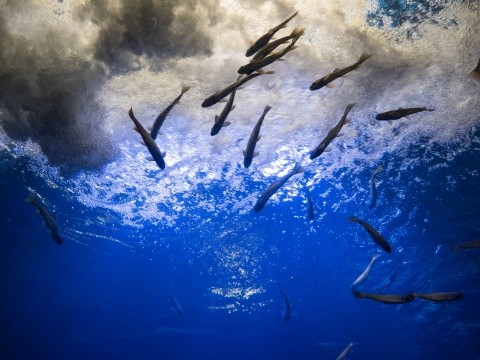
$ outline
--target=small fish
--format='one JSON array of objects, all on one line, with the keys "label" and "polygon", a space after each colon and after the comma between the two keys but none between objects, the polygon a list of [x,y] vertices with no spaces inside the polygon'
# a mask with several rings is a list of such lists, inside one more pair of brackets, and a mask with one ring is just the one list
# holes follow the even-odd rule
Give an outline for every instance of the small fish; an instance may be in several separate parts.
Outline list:
[{"label": "small fish", "polygon": [[172,286],[170,286],[170,294],[169,298],[170,306],[174,309],[178,316],[184,316],[184,313],[182,308],[175,296]]},{"label": "small fish", "polygon": [[350,288],[354,288],[356,287],[362,282],[366,279],[370,272],[372,268],[374,263],[379,256],[381,256],[380,254],[376,254],[372,256],[372,258],[370,262],[366,268],[362,273],[350,286]]},{"label": "small fish", "polygon": [[251,61],[251,62],[245,65],[240,67],[238,71],[239,74],[250,74],[278,60],[290,51],[294,50],[297,46],[295,44],[298,39],[298,37],[291,42],[288,46],[281,50],[265,57],[255,61]]},{"label": "small fish", "polygon": [[276,32],[285,27],[286,27],[287,23],[292,19],[298,14],[298,11],[291,16],[283,22],[277,26],[271,29],[265,34],[259,38],[248,48],[246,52],[246,56],[248,57],[254,54],[267,44],[272,38]]},{"label": "small fish", "polygon": [[258,71],[245,77],[240,77],[233,83],[222,90],[217,91],[216,93],[206,99],[202,103],[202,107],[206,108],[211,106],[215,104],[225,97],[227,96],[237,89],[242,85],[248,81],[258,76],[265,74],[274,74],[274,71],[268,71],[264,72],[262,71]]},{"label": "small fish", "polygon": [[142,138],[144,143],[152,156],[152,160],[154,160],[161,169],[165,169],[165,163],[164,158],[166,153],[160,151],[157,145],[150,135],[135,117],[132,108],[129,111],[129,116],[135,125],[135,130],[140,134]]},{"label": "small fish", "polygon": [[454,251],[456,251],[459,249],[467,249],[476,248],[480,247],[480,239],[478,240],[473,240],[457,244],[454,247]]},{"label": "small fish", "polygon": [[409,293],[405,295],[393,294],[380,294],[362,293],[356,290],[352,290],[353,294],[354,294],[355,298],[364,298],[369,299],[387,304],[398,304],[409,303],[415,299],[415,294]]},{"label": "small fish", "polygon": [[372,54],[366,53],[362,53],[358,61],[353,64],[342,69],[337,68],[333,70],[333,72],[312,83],[309,89],[312,91],[317,90],[325,86],[329,86],[328,84],[337,79],[356,69],[364,62],[372,56]]},{"label": "small fish", "polygon": [[314,159],[322,154],[333,139],[338,136],[338,134],[345,123],[347,123],[347,116],[349,112],[353,107],[356,103],[351,103],[346,106],[344,114],[340,120],[334,128],[330,129],[327,135],[314,150],[310,153],[310,159]]},{"label": "small fish", "polygon": [[315,216],[314,212],[313,201],[312,202],[310,191],[305,186],[305,190],[307,198],[308,213],[308,217],[310,220],[314,220],[314,216]]},{"label": "small fish", "polygon": [[286,322],[291,318],[292,306],[290,301],[287,295],[281,286],[280,285],[280,290],[282,297],[284,301],[285,309],[283,317],[284,317],[284,321]]},{"label": "small fish", "polygon": [[435,109],[431,109],[424,107],[418,107],[416,108],[399,108],[396,110],[389,111],[377,114],[375,118],[377,119],[375,120],[386,120],[390,121],[393,120],[397,120],[403,117],[420,112],[427,111],[434,111]]},{"label": "small fish", "polygon": [[250,136],[249,140],[247,144],[246,150],[243,151],[244,159],[244,167],[247,168],[249,167],[254,157],[258,156],[258,152],[255,152],[255,148],[256,144],[261,138],[260,131],[264,118],[268,112],[271,108],[271,106],[267,105],[264,110],[262,115],[257,122]]},{"label": "small fish", "polygon": [[215,122],[211,130],[210,135],[213,136],[217,134],[218,134],[222,127],[225,127],[231,124],[230,123],[225,121],[228,115],[235,107],[233,104],[236,92],[236,90],[234,90],[231,94],[224,108],[220,114],[220,116],[215,115]]},{"label": "small fish", "polygon": [[418,293],[414,294],[416,298],[420,298],[424,300],[435,301],[435,302],[452,301],[461,299],[465,296],[460,292],[441,292],[437,293],[424,293],[420,294]]},{"label": "small fish", "polygon": [[297,39],[305,33],[305,29],[301,28],[295,28],[292,32],[291,34],[271,42],[266,45],[259,50],[252,59],[251,62],[259,61],[269,55],[274,49],[290,40],[295,39]]},{"label": "small fish", "polygon": [[382,235],[369,224],[363,220],[358,218],[354,216],[352,216],[347,219],[352,222],[356,222],[363,226],[364,228],[369,234],[376,243],[384,250],[388,253],[391,253],[392,250],[390,244],[384,239]]},{"label": "small fish", "polygon": [[152,139],[156,139],[158,133],[166,118],[169,113],[173,108],[180,100],[185,92],[186,92],[191,88],[188,86],[183,86],[180,95],[179,95],[173,100],[171,104],[164,109],[157,117],[155,120],[150,133]]},{"label": "small fish", "polygon": [[376,185],[375,178],[382,170],[383,172],[383,168],[380,164],[380,166],[378,166],[376,170],[372,173],[370,181],[370,199],[369,208],[372,209],[375,207],[377,201],[378,195]]},{"label": "small fish", "polygon": [[57,223],[53,217],[48,211],[43,203],[39,197],[36,193],[32,191],[27,197],[24,201],[33,205],[38,209],[40,214],[43,218],[47,226],[50,230],[53,240],[60,246],[63,242]]},{"label": "small fish", "polygon": [[300,173],[305,172],[300,163],[296,163],[294,168],[287,174],[268,186],[268,187],[261,195],[257,201],[254,207],[254,212],[258,212],[262,209],[269,198],[279,190],[279,188],[283,186],[287,180],[288,180],[293,176]]},{"label": "small fish", "polygon": [[337,360],[342,360],[346,359],[346,358],[349,354],[350,353],[352,348],[355,344],[356,343],[351,342],[339,355],[336,359]]},{"label": "small fish", "polygon": [[473,79],[477,81],[480,81],[480,58],[476,66],[468,75]]}]

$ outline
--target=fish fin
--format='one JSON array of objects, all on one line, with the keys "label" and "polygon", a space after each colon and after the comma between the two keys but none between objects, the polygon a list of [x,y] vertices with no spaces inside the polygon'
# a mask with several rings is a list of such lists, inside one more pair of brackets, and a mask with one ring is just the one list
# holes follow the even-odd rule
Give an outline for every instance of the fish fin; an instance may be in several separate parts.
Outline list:
[{"label": "fish fin", "polygon": [[391,125],[393,125],[393,121],[391,120],[386,121]]},{"label": "fish fin", "polygon": [[183,94],[189,90],[190,90],[191,87],[189,86],[183,85],[181,90],[181,94]]},{"label": "fish fin", "polygon": [[286,59],[282,58],[281,58],[276,61],[286,61]]},{"label": "fish fin", "polygon": [[344,133],[339,133],[335,136],[338,137],[342,137],[346,134]]},{"label": "fish fin", "polygon": [[293,170],[294,171],[297,173],[303,172],[305,171],[303,167],[302,167],[300,162],[296,162]]},{"label": "fish fin", "polygon": [[139,133],[140,133],[139,129],[136,127],[134,127],[133,130],[134,130]]},{"label": "fish fin", "polygon": [[215,115],[215,120],[214,120],[216,124],[219,120],[219,116],[217,115]]},{"label": "fish fin", "polygon": [[243,150],[243,156],[246,156],[247,155],[246,150]]},{"label": "fish fin", "polygon": [[369,53],[366,52],[362,53],[358,61],[359,62],[363,62],[370,58],[373,55],[370,53]]},{"label": "fish fin", "polygon": [[273,70],[269,70],[264,73],[266,74],[275,74],[275,71]]},{"label": "fish fin", "polygon": [[326,84],[326,87],[329,88],[334,88],[335,86],[336,85],[332,84],[332,82],[330,82]]},{"label": "fish fin", "polygon": [[323,152],[326,153],[333,151],[332,150],[332,148],[328,147],[324,149]]},{"label": "fish fin", "polygon": [[331,72],[338,72],[340,69],[341,68],[336,68]]},{"label": "fish fin", "polygon": [[246,88],[243,86],[241,86],[237,88],[237,90],[241,90]]},{"label": "fish fin", "polygon": [[384,170],[383,166],[381,165],[379,165],[375,171],[377,173],[378,173]]},{"label": "fish fin", "polygon": [[161,152],[162,159],[163,158],[166,156],[166,151],[165,151]]},{"label": "fish fin", "polygon": [[221,99],[217,102],[220,103],[224,103],[228,101],[224,98]]},{"label": "fish fin", "polygon": [[257,69],[256,72],[263,75],[264,73],[265,75],[265,70],[261,69]]},{"label": "fish fin", "polygon": [[222,127],[226,127],[230,125],[231,123],[226,121],[225,123],[224,121],[224,125],[223,123]]},{"label": "fish fin", "polygon": [[474,70],[472,71],[468,74],[468,78],[469,77],[474,80],[479,81],[480,81],[480,73]]},{"label": "fish fin", "polygon": [[140,144],[144,146],[146,146],[145,142],[144,141],[140,141]]},{"label": "fish fin", "polygon": [[146,160],[151,161],[155,161],[155,160],[152,156],[148,156],[147,155]]},{"label": "fish fin", "polygon": [[351,222],[355,222],[359,219],[354,216],[355,215],[350,215],[352,216],[348,217],[348,220]]},{"label": "fish fin", "polygon": [[147,128],[150,132],[151,131],[153,127],[152,126],[148,126]]},{"label": "fish fin", "polygon": [[259,152],[254,152],[253,157],[257,157],[259,154]]},{"label": "fish fin", "polygon": [[262,138],[262,135],[258,135],[257,142]]},{"label": "fish fin", "polygon": [[37,198],[37,196],[35,192],[31,191],[27,197],[25,198],[25,202],[30,204],[34,204]]},{"label": "fish fin", "polygon": [[235,109],[236,105],[233,105],[231,109],[229,110],[232,111]]},{"label": "fish fin", "polygon": [[426,111],[431,111],[429,112],[435,111],[435,108],[427,108]]}]

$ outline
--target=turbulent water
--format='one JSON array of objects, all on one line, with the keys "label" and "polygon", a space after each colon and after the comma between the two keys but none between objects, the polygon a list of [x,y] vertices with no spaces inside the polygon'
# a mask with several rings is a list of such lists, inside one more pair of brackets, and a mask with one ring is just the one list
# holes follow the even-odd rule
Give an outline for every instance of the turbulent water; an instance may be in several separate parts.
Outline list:
[{"label": "turbulent water", "polygon": [[[335,358],[352,341],[351,359],[480,359],[479,327],[478,249],[452,251],[454,244],[479,238],[480,82],[469,76],[480,59],[480,4],[476,1],[283,1],[271,2],[216,0],[189,1],[0,1],[0,184],[2,191],[1,239],[3,304],[1,313],[0,352],[5,359],[126,358],[204,359],[246,358],[264,359]],[[218,135],[210,137],[210,130],[225,104],[202,108],[202,100],[237,80],[237,69],[248,62],[245,53],[251,42],[298,10],[298,14],[275,37],[287,36],[296,27],[306,28],[292,51],[265,69],[276,71],[253,79],[235,94],[235,107]],[[349,287],[380,249],[361,226],[346,220],[352,214],[366,220],[391,242],[393,253],[380,256],[359,290],[389,293],[460,291],[465,297],[459,301],[437,303],[416,299],[409,304],[389,305],[353,297]],[[179,95],[183,85],[190,87],[166,119],[155,142],[166,154],[164,171],[146,157],[150,156],[127,113],[131,106],[145,128]],[[54,244],[41,216],[23,200],[31,190],[37,192],[58,223],[65,244]],[[333,71],[353,64],[365,52],[373,56],[330,88],[309,91],[311,83]],[[252,208],[267,186],[290,171],[299,162],[306,171],[291,178],[257,214]],[[266,105],[273,106],[266,116],[251,167],[244,169],[242,155],[252,130]],[[348,103],[355,103],[346,125],[321,156],[310,161],[310,153],[341,118]],[[435,109],[390,122],[374,120],[379,112],[411,107]],[[370,176],[380,164],[385,169],[377,175],[378,204],[370,210]],[[280,285],[292,303],[292,318],[285,323]],[[307,217],[307,188],[313,200],[315,220]],[[171,309],[171,290],[184,313]]]}]

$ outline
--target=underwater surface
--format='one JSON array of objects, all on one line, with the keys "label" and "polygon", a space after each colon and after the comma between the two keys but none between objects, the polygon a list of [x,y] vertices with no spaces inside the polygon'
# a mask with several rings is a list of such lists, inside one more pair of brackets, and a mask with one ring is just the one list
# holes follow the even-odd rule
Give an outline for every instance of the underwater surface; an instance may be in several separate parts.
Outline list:
[{"label": "underwater surface", "polygon": [[[473,0],[352,1],[308,0],[304,1],[204,0],[18,1],[0,0],[0,270],[0,359],[480,359],[480,67],[480,2]],[[202,102],[240,79],[237,70],[250,61],[244,53],[258,38],[297,12],[269,41],[297,33],[264,59],[292,46],[281,59],[266,65],[233,94],[235,108],[215,136],[209,132],[229,102],[202,108]],[[263,111],[265,116],[250,164],[246,169],[243,152]],[[316,80],[354,65],[365,54],[363,63],[317,90],[308,89]],[[156,117],[182,93],[181,99],[168,113],[155,140],[148,132]],[[268,187],[286,175],[293,175],[261,205]],[[139,135],[128,113],[130,107],[148,135]],[[383,122],[378,114],[395,110],[402,116]],[[349,104],[354,104],[337,134],[334,130]],[[318,157],[310,156],[324,138],[328,146]],[[164,169],[147,157],[162,156]],[[404,117],[407,108],[421,108]]]}]

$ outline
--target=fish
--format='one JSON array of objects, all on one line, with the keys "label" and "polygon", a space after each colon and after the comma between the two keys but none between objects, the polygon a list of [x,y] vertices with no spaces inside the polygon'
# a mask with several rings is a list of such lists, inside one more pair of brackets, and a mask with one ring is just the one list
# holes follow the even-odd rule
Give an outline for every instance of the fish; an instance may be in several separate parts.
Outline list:
[{"label": "fish", "polygon": [[313,201],[312,201],[310,192],[307,187],[305,190],[307,198],[308,213],[308,217],[310,220],[314,220],[314,216],[315,216],[314,212]]},{"label": "fish", "polygon": [[456,251],[459,249],[468,249],[480,247],[480,239],[478,240],[473,240],[461,243],[454,245],[454,251]]},{"label": "fish", "polygon": [[287,322],[290,320],[292,311],[292,306],[290,301],[287,295],[281,286],[280,287],[280,292],[284,301],[285,309],[283,317],[285,322]]},{"label": "fish", "polygon": [[48,211],[46,207],[43,203],[39,197],[35,192],[31,191],[27,197],[26,196],[25,202],[31,204],[36,207],[39,211],[51,233],[53,240],[59,245],[63,244],[63,239],[60,232],[58,225],[53,217]]},{"label": "fish", "polygon": [[166,107],[156,118],[154,122],[150,133],[151,137],[155,140],[161,127],[163,124],[166,118],[169,113],[173,108],[180,100],[185,92],[186,92],[191,88],[188,86],[183,86],[180,95],[179,95],[173,100],[171,104]]},{"label": "fish", "polygon": [[170,306],[174,309],[178,316],[184,316],[184,314],[183,310],[174,293],[172,286],[170,286],[170,293],[169,298]]},{"label": "fish", "polygon": [[393,120],[397,120],[403,117],[420,112],[427,111],[431,112],[435,110],[436,109],[431,108],[421,107],[416,107],[414,108],[398,108],[397,110],[393,110],[377,114],[375,118],[377,120],[381,120],[379,121],[386,120],[390,121]]},{"label": "fish", "polygon": [[242,85],[248,81],[258,76],[265,74],[273,74],[276,72],[272,71],[258,71],[249,75],[245,77],[239,77],[235,82],[223,89],[218,91],[214,94],[203,101],[201,107],[206,108],[212,106],[218,102],[222,99],[230,94],[237,89]]},{"label": "fish", "polygon": [[415,297],[420,298],[424,300],[434,301],[437,302],[450,301],[459,300],[463,298],[464,294],[460,292],[441,292],[437,293],[414,293]]},{"label": "fish", "polygon": [[383,172],[383,168],[380,164],[372,174],[370,180],[370,199],[369,208],[372,209],[375,207],[377,201],[378,195],[376,185],[375,178],[382,170]]},{"label": "fish", "polygon": [[473,79],[477,81],[480,81],[480,58],[476,66],[468,75]]},{"label": "fish", "polygon": [[364,281],[369,274],[372,268],[374,263],[379,256],[382,256],[379,254],[375,254],[374,256],[373,254],[371,261],[362,273],[350,286],[350,288],[354,288],[358,286],[360,283]]},{"label": "fish", "polygon": [[391,246],[380,233],[369,224],[363,220],[358,218],[354,216],[352,216],[347,219],[352,222],[356,222],[363,226],[364,228],[369,234],[372,238],[382,249],[388,253],[392,252]]},{"label": "fish", "polygon": [[255,152],[255,148],[256,144],[261,138],[260,131],[262,125],[265,117],[268,112],[271,108],[271,106],[267,105],[264,110],[263,113],[257,122],[249,138],[247,145],[246,150],[243,151],[244,159],[244,167],[247,168],[249,167],[254,157],[258,156],[258,152]]},{"label": "fish", "polygon": [[153,159],[148,159],[155,161],[160,168],[160,169],[164,169],[166,165],[164,159],[166,152],[161,152],[157,145],[150,135],[135,117],[132,108],[128,111],[129,116],[135,125],[135,129],[141,136],[145,145],[149,151]]},{"label": "fish", "polygon": [[325,86],[332,86],[328,84],[339,78],[356,69],[364,62],[370,58],[373,54],[363,52],[360,57],[355,63],[351,65],[341,69],[337,68],[333,70],[333,72],[319,79],[312,83],[309,89],[312,91],[317,90]]},{"label": "fish", "polygon": [[211,130],[210,135],[212,136],[217,135],[222,128],[227,126],[230,125],[230,122],[226,122],[226,119],[229,114],[235,107],[233,104],[236,92],[236,90],[234,90],[231,94],[224,108],[220,114],[220,116],[215,115],[215,122]]},{"label": "fish", "polygon": [[238,74],[246,74],[248,75],[278,60],[290,51],[294,50],[297,46],[295,44],[299,37],[297,37],[286,47],[279,51],[267,56],[242,66],[238,70]]},{"label": "fish", "polygon": [[364,298],[369,299],[387,304],[398,304],[409,303],[415,299],[415,294],[409,293],[405,295],[397,294],[380,294],[362,293],[354,289],[352,291],[355,298]]},{"label": "fish", "polygon": [[334,138],[337,137],[340,131],[344,124],[348,122],[347,117],[348,114],[355,104],[356,103],[351,103],[346,106],[345,111],[342,117],[335,127],[329,130],[327,135],[314,150],[310,153],[310,159],[314,159],[321,155]]},{"label": "fish", "polygon": [[293,176],[300,173],[304,172],[304,170],[300,163],[296,163],[293,169],[287,174],[276,181],[269,185],[267,189],[261,194],[254,207],[254,212],[258,212],[263,208],[270,197],[276,193],[279,189],[281,187]]},{"label": "fish", "polygon": [[274,49],[290,40],[297,38],[297,39],[305,33],[305,29],[303,28],[295,28],[292,32],[291,34],[271,42],[267,44],[258,51],[253,58],[251,62],[257,61],[262,59],[269,55]]},{"label": "fish", "polygon": [[286,27],[287,23],[292,19],[298,14],[298,10],[296,12],[280,24],[277,26],[271,29],[269,29],[267,33],[263,35],[259,38],[248,48],[246,52],[246,56],[248,57],[254,54],[258,51],[263,47],[269,43],[269,42],[275,34],[277,32],[281,29]]},{"label": "fish", "polygon": [[346,358],[349,354],[350,353],[352,348],[355,344],[356,343],[350,342],[347,346],[339,355],[336,359],[337,360],[342,360],[346,359]]}]

